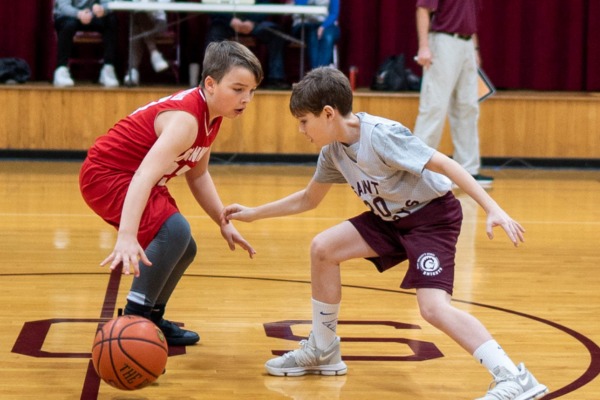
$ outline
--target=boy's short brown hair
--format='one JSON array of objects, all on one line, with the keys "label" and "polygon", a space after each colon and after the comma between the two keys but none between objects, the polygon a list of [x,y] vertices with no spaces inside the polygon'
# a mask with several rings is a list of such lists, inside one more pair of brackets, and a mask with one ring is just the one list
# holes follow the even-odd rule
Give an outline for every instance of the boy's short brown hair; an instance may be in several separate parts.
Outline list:
[{"label": "boy's short brown hair", "polygon": [[201,86],[204,87],[204,82],[207,76],[210,76],[218,82],[234,67],[243,67],[250,71],[255,77],[257,85],[263,80],[263,72],[261,64],[257,57],[245,46],[235,41],[223,40],[225,41],[212,42],[207,46],[204,57]]},{"label": "boy's short brown hair", "polygon": [[339,70],[329,67],[320,67],[312,70],[303,77],[300,82],[293,85],[292,93],[290,101],[290,111],[296,117],[300,117],[309,113],[319,116],[326,104],[338,110],[342,115],[346,115],[352,112],[353,95],[350,84],[346,76]]}]

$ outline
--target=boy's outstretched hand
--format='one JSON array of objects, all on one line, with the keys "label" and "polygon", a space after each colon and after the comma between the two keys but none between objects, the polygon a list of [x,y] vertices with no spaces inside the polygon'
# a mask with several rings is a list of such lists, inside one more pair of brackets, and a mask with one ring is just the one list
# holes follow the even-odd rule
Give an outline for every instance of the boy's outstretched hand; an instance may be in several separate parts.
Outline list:
[{"label": "boy's outstretched hand", "polygon": [[518,246],[519,242],[524,242],[524,238],[523,234],[525,230],[519,223],[511,218],[508,214],[498,207],[498,208],[491,211],[487,214],[486,230],[487,234],[490,239],[493,239],[493,228],[497,226],[501,226],[515,246]]},{"label": "boy's outstretched hand", "polygon": [[253,220],[251,213],[251,208],[238,204],[232,204],[227,206],[222,210],[221,215],[221,224],[227,224],[231,220],[237,220],[245,222],[252,222]]}]

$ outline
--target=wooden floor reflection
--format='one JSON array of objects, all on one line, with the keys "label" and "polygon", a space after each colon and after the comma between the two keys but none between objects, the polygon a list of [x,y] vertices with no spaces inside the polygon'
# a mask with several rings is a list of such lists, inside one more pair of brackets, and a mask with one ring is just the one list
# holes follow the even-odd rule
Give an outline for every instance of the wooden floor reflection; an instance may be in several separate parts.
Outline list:
[{"label": "wooden floor reflection", "polygon": [[[299,338],[308,335],[311,317],[308,254],[309,242],[316,233],[363,210],[363,205],[344,184],[334,188],[319,209],[297,216],[235,225],[259,252],[253,261],[240,249],[231,253],[216,227],[195,204],[182,179],[174,179],[169,185],[184,215],[189,219],[200,251],[169,304],[168,317],[201,333],[201,343],[186,349],[172,349],[166,372],[155,384],[138,392],[121,392],[95,380],[89,368],[89,352],[98,323],[122,306],[131,278],[116,276],[97,266],[114,245],[115,232],[90,211],[80,197],[77,184],[78,162],[0,161],[0,272],[2,312],[0,318],[0,398],[5,399],[308,399],[472,399],[483,395],[491,378],[488,373],[449,339],[424,322],[418,313],[413,292],[398,289],[405,265],[379,275],[368,262],[357,260],[343,264],[343,299],[339,331],[349,371],[344,377],[277,378],[266,375],[262,364],[277,351],[297,348],[296,340],[285,340],[285,333]],[[500,169],[485,171],[497,177],[491,195],[526,228],[526,244],[515,249],[500,230],[492,242],[486,238],[483,212],[458,191],[466,219],[458,247],[454,303],[481,319],[516,362],[522,361],[552,392],[547,398],[594,400],[600,399],[600,319],[600,272],[600,172],[527,169]],[[312,175],[313,166],[214,165],[211,170],[223,201],[253,205],[281,197],[303,187]]]}]

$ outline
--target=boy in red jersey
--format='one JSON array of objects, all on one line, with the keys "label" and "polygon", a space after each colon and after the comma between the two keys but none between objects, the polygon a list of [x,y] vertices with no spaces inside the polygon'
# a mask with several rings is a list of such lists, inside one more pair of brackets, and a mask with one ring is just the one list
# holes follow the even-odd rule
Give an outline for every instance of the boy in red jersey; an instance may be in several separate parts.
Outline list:
[{"label": "boy in red jersey", "polygon": [[256,252],[231,224],[222,224],[218,218],[223,206],[208,170],[210,147],[216,137],[223,117],[234,118],[242,114],[264,76],[260,62],[250,50],[235,41],[212,42],[206,49],[201,85],[145,105],[118,122],[104,135],[98,138],[90,150],[80,172],[80,187],[83,198],[93,211],[119,231],[114,249],[100,265],[110,265],[111,271],[122,265],[123,273],[128,274],[133,270],[134,276],[124,313],[143,316],[150,319],[161,328],[169,345],[190,345],[200,340],[197,333],[183,329],[163,318],[167,302],[185,271],[195,257],[196,247],[188,222],[180,213],[166,186],[167,180],[184,173],[189,187],[201,208],[220,226],[221,233],[232,250],[237,243],[252,257]]}]

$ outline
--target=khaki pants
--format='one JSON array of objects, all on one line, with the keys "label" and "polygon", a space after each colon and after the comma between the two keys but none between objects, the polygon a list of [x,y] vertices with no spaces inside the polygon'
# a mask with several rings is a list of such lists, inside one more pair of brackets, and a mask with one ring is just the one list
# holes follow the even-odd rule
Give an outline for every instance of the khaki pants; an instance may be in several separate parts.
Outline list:
[{"label": "khaki pants", "polygon": [[419,112],[413,133],[431,147],[438,148],[447,114],[449,119],[454,150],[453,158],[472,175],[479,174],[480,158],[478,128],[479,111],[477,81],[478,77],[475,50],[473,40],[465,40],[441,33],[431,32],[429,36],[429,44],[433,55],[432,66],[424,72],[420,96]]}]

